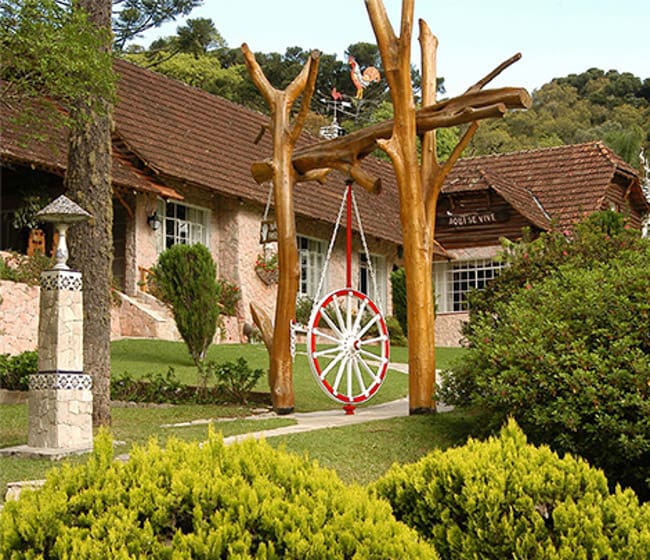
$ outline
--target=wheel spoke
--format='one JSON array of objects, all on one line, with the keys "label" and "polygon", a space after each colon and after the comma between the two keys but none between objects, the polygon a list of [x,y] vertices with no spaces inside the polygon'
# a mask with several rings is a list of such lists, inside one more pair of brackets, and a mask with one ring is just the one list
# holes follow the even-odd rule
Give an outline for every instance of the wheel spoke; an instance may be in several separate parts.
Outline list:
[{"label": "wheel spoke", "polygon": [[325,309],[324,308],[321,312],[321,316],[335,333],[338,334],[339,338],[343,338],[343,334],[330,318]]},{"label": "wheel spoke", "polygon": [[380,316],[378,315],[374,315],[372,319],[368,321],[368,322],[358,334],[357,336],[360,338],[376,323],[380,320]]},{"label": "wheel spoke", "polygon": [[[321,373],[319,377],[322,381],[327,375],[336,365],[339,362],[344,359],[344,355],[345,354],[341,353],[332,360]],[[339,378],[337,375],[337,382]]]},{"label": "wheel spoke", "polygon": [[[355,359],[353,364],[356,376],[363,395],[367,396],[369,392],[364,383],[360,369],[358,363],[359,359]],[[376,382],[376,377],[375,380]]]},{"label": "wheel spoke", "polygon": [[362,346],[365,345],[373,345],[378,342],[384,342],[388,340],[388,337],[384,335],[380,335],[380,336],[374,338],[368,339],[364,339],[360,340],[359,344]]},{"label": "wheel spoke", "polygon": [[383,357],[363,349],[359,349],[359,356],[363,356],[368,359],[368,361],[374,362],[380,364],[378,365],[382,365],[388,361]]},{"label": "wheel spoke", "polygon": [[328,348],[318,351],[314,353],[314,356],[318,357],[318,358],[331,355],[332,354],[336,354],[340,353],[342,349],[341,346],[336,346],[334,347]]},{"label": "wheel spoke", "polygon": [[339,360],[341,360],[338,371],[336,376],[335,381],[332,387],[334,393],[337,393],[347,360],[344,354],[341,354]]},{"label": "wheel spoke", "polygon": [[346,304],[346,327],[348,331],[350,331],[352,324],[352,298],[351,298],[349,293],[347,293],[345,298]]},{"label": "wheel spoke", "polygon": [[321,337],[334,343],[338,345],[339,345],[341,341],[341,337],[334,337],[327,333],[316,328],[313,331],[313,332],[315,336]]},{"label": "wheel spoke", "polygon": [[341,337],[343,337],[343,333],[346,329],[345,321],[341,312],[338,296],[335,296],[332,301],[334,303],[334,307],[339,326],[339,332],[341,333]]},{"label": "wheel spoke", "polygon": [[378,375],[371,369],[363,358],[359,357],[359,361],[369,375],[371,376],[375,383],[380,383],[382,378]]},{"label": "wheel spoke", "polygon": [[362,320],[367,304],[367,300],[364,299],[357,313],[357,317],[356,317],[352,331],[356,333],[359,329],[360,324]]}]

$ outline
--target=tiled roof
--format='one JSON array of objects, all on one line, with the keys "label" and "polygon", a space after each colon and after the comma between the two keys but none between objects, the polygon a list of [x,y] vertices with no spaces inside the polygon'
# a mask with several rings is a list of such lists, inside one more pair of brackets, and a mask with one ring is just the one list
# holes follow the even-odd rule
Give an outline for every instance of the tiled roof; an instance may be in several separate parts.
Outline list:
[{"label": "tiled roof", "polygon": [[[8,104],[0,103],[1,157],[5,162],[23,164],[28,162],[32,165],[57,175],[63,176],[67,165],[67,131],[63,126],[57,127],[48,126],[46,130],[34,130],[35,126],[31,125],[29,132],[24,123],[17,119],[18,111]],[[132,188],[174,198],[180,198],[175,191],[153,181],[131,164],[127,157],[113,146],[112,179],[115,186]],[[34,105],[33,112],[34,119],[42,118],[44,123],[48,121],[48,109]]]},{"label": "tiled roof", "polygon": [[444,185],[443,192],[451,193],[466,190],[483,189],[490,185],[530,221],[542,228],[549,217],[561,225],[572,223],[583,215],[600,209],[607,189],[617,175],[632,180],[632,198],[639,207],[648,210],[649,204],[643,197],[636,171],[600,141],[581,144],[462,159],[458,161]]},{"label": "tiled roof", "polygon": [[[251,174],[251,163],[272,156],[271,134],[264,134],[258,144],[253,143],[270,119],[264,115],[164,76],[117,59],[114,65],[118,74],[118,102],[114,110],[113,179],[115,184],[172,197],[182,196],[182,185],[189,185],[264,205],[268,194],[267,186],[257,185]],[[443,187],[443,193],[493,189],[536,226],[546,230],[552,220],[565,224],[600,207],[607,188],[616,176],[629,177],[633,182],[632,200],[643,208],[649,208],[643,197],[635,171],[600,142],[463,159],[457,162]],[[392,166],[369,156],[364,162],[364,169],[381,178],[383,187],[380,195],[370,194],[359,188],[355,190],[365,232],[380,239],[401,243],[398,194]],[[2,134],[2,155],[5,159],[32,163],[60,174],[65,170],[66,138],[61,130],[47,141],[30,141],[28,148],[20,141],[19,130],[11,124],[7,107],[0,103]],[[345,176],[333,171],[324,185],[313,182],[297,184],[294,193],[295,210],[299,216],[328,223],[336,219],[344,188]],[[314,137],[304,133],[299,142],[300,147],[319,140]]]},{"label": "tiled roof", "polygon": [[[269,187],[257,185],[251,174],[251,163],[272,156],[271,134],[265,133],[258,145],[254,143],[262,127],[270,123],[267,116],[161,75],[118,60],[115,65],[120,78],[118,85],[119,101],[115,110],[116,133],[130,151],[139,157],[155,173],[219,193],[265,204]],[[386,186],[379,195],[371,195],[359,188],[355,190],[364,230],[367,234],[401,244],[398,198],[391,166],[369,159],[364,165],[374,173],[379,175]],[[335,221],[345,186],[345,176],[333,171],[324,185],[313,182],[297,184],[294,193],[294,204],[297,215],[329,223]],[[318,140],[304,133],[299,145],[306,145]]]}]

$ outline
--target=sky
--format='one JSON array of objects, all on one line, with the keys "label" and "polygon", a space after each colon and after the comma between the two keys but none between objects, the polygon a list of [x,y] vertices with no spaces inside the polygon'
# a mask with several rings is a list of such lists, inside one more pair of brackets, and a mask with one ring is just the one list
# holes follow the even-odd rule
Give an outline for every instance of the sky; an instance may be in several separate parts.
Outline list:
[{"label": "sky", "polygon": [[[454,0],[415,0],[412,61],[418,68],[420,64],[417,19],[423,19],[438,38],[438,77],[444,77],[448,96],[459,95],[505,60],[518,52],[524,56],[487,87],[524,87],[531,92],[554,78],[595,68],[632,73],[643,80],[650,77],[650,0]],[[189,18],[210,18],[230,48],[235,48],[246,42],[253,51],[284,53],[287,47],[298,46],[305,50],[317,49],[327,54],[335,54],[342,61],[347,47],[356,42],[376,42],[364,2],[360,0],[204,0],[204,4],[190,13]],[[179,19],[160,28],[150,31],[134,42],[145,46],[158,37],[172,35],[185,19]],[[401,0],[383,0],[394,28],[398,31],[401,15]]]}]

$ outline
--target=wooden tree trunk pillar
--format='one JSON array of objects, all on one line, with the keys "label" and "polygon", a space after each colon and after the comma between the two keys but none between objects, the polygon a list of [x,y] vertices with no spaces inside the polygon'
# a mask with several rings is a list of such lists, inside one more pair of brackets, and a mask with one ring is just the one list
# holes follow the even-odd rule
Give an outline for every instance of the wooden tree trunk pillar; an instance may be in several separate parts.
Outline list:
[{"label": "wooden tree trunk pillar", "polygon": [[[508,109],[529,108],[533,100],[524,88],[483,89],[488,83],[521,57],[517,54],[501,64],[460,96],[439,103],[435,101],[437,40],[424,21],[420,20],[420,42],[422,53],[422,109],[416,110],[411,82],[410,55],[413,22],[414,0],[403,0],[399,37],[395,34],[381,0],[364,0],[377,41],[394,108],[394,119],[368,127],[345,136],[315,144],[295,151],[292,157],[289,148],[278,155],[282,136],[274,137],[274,158],[255,162],[251,172],[259,184],[272,179],[277,187],[290,190],[295,180],[322,180],[331,169],[337,169],[349,175],[368,191],[377,192],[381,186],[380,180],[360,168],[363,159],[379,147],[388,154],[394,166],[399,193],[406,276],[409,335],[409,409],[412,414],[434,412],[435,362],[434,314],[432,259],[435,236],[435,221],[437,201],[445,179],[475,133],[480,119],[502,117]],[[435,128],[469,124],[468,128],[446,162],[439,164],[436,153]],[[294,266],[293,253],[286,247],[280,260],[281,268]],[[281,285],[293,287],[291,272],[285,269],[281,274]],[[265,96],[271,107],[278,106],[271,92],[280,93],[267,86]],[[293,312],[295,307],[280,290],[278,306],[282,297]],[[419,135],[422,141],[421,164],[419,158],[416,140]],[[278,321],[287,319],[286,313],[276,317],[275,331],[278,336]],[[293,177],[288,183],[278,180],[279,176]],[[275,375],[280,369],[279,359],[275,366]],[[276,204],[281,202],[276,188]],[[290,167],[284,157],[291,157]],[[288,236],[283,242],[289,244]]]},{"label": "wooden tree trunk pillar", "polygon": [[[295,317],[299,277],[298,255],[293,198],[293,191],[296,181],[296,173],[292,161],[294,146],[302,130],[314,89],[320,54],[314,51],[300,73],[284,91],[276,90],[268,81],[250,49],[244,44],[242,49],[249,74],[267,102],[271,111],[271,131],[273,138],[272,172],[269,178],[273,181],[277,233],[279,274],[275,318],[271,332],[271,321],[256,307],[251,305],[253,319],[260,330],[269,354],[269,383],[274,411],[279,414],[287,414],[293,412],[295,404],[292,375],[293,361],[291,350],[291,324]],[[292,126],[290,116],[291,108],[301,94],[302,101],[300,110]]]}]

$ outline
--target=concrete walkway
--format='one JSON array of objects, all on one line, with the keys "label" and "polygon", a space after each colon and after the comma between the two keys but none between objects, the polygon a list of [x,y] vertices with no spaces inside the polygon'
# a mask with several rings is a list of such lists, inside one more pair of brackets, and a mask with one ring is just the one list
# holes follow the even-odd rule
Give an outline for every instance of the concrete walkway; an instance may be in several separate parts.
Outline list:
[{"label": "concrete walkway", "polygon": [[278,416],[274,413],[254,417],[258,418],[284,418],[297,420],[295,425],[225,437],[223,441],[227,444],[249,438],[266,438],[290,434],[309,432],[320,429],[335,428],[355,424],[399,417],[408,416],[408,400],[404,398],[398,400],[380,404],[361,407],[355,410],[354,414],[348,415],[341,409],[303,413],[294,413],[283,416]]}]

